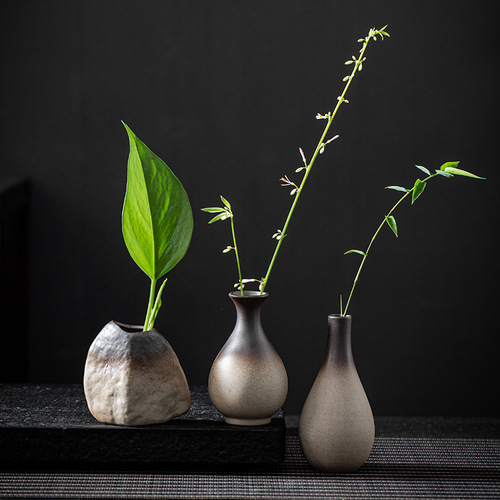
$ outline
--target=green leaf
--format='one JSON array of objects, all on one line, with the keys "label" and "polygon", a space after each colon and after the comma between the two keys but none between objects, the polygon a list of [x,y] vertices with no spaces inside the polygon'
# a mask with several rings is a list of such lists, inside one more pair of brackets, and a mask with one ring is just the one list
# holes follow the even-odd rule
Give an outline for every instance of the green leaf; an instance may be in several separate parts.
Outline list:
[{"label": "green leaf", "polygon": [[449,173],[445,172],[441,170],[435,170],[436,173],[444,177],[449,178],[453,177],[453,175]]},{"label": "green leaf", "polygon": [[352,253],[355,253],[361,255],[366,256],[366,253],[362,251],[354,249],[352,249],[345,252],[344,255]]},{"label": "green leaf", "polygon": [[190,244],[193,228],[193,215],[188,196],[181,183],[166,164],[147,147],[143,142],[139,140],[128,126],[122,122],[127,130],[130,143],[130,151],[128,160],[127,185],[122,216],[122,230],[125,243],[131,256],[138,266],[152,279],[158,279],[174,267],[184,256]]},{"label": "green leaf", "polygon": [[208,224],[212,224],[213,223],[224,218],[224,219],[228,217],[228,215],[226,211],[223,211],[225,212],[219,214],[209,221]]},{"label": "green leaf", "polygon": [[231,206],[229,202],[230,201],[227,201],[221,194],[220,196],[221,200],[228,209],[231,210]]},{"label": "green leaf", "polygon": [[415,165],[416,167],[417,168],[428,175],[431,175],[431,172],[425,167],[417,165]]},{"label": "green leaf", "polygon": [[452,167],[445,167],[444,172],[449,174],[468,177],[478,179],[484,180],[485,178],[484,177],[480,177],[464,170]]},{"label": "green leaf", "polygon": [[225,210],[224,208],[218,207],[208,207],[200,209],[205,212],[212,213],[224,212]]},{"label": "green leaf", "polygon": [[402,192],[406,192],[409,190],[405,188],[400,186],[388,186],[384,188]]},{"label": "green leaf", "polygon": [[398,233],[397,226],[395,218],[391,215],[392,216],[385,216],[385,220],[391,229],[394,233],[396,237],[398,237]]},{"label": "green leaf", "polygon": [[442,165],[441,164],[440,170],[444,171],[447,168],[457,168],[460,162],[456,161],[457,162],[447,162]]},{"label": "green leaf", "polygon": [[415,182],[412,193],[412,203],[411,201],[412,205],[416,200],[423,192],[427,184],[419,179],[418,178]]}]

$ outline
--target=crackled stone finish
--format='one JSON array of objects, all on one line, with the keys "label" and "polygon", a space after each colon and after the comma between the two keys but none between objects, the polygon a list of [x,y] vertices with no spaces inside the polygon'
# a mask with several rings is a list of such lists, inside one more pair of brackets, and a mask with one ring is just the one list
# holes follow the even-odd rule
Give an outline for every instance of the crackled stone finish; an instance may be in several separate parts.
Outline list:
[{"label": "crackled stone finish", "polygon": [[190,407],[190,393],[186,378],[175,352],[165,338],[154,329],[146,332],[111,321],[100,332],[90,347],[86,362],[84,376],[84,390],[90,412],[100,422],[122,425],[142,425],[163,423],[188,411]]}]

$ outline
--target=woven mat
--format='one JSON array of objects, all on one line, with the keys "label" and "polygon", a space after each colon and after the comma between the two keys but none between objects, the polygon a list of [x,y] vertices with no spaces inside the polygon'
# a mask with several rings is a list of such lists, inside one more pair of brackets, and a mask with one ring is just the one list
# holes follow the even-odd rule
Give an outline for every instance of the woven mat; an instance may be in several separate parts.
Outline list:
[{"label": "woven mat", "polygon": [[275,466],[257,469],[245,468],[182,468],[165,471],[158,470],[136,471],[16,471],[0,472],[0,498],[118,498],[199,499],[323,499],[333,500],[350,499],[455,499],[500,499],[500,440],[488,439],[376,438],[373,450],[367,462],[358,471],[348,474],[327,474],[314,471],[303,458],[297,436],[289,436],[287,440],[287,451],[285,463]]}]

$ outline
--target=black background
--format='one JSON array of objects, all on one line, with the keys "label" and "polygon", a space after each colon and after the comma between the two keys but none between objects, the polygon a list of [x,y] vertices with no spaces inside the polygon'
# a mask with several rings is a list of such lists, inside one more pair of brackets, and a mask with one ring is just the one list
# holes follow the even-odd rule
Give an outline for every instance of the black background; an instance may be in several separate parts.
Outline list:
[{"label": "black background", "polygon": [[[237,277],[234,255],[221,252],[231,242],[229,222],[210,225],[201,208],[216,204],[221,193],[232,202],[245,277],[263,276],[274,248],[273,232],[282,226],[292,199],[278,181],[283,174],[299,180],[294,171],[300,165],[299,146],[310,156],[325,124],[314,116],[333,109],[348,70],[343,61],[357,53],[369,28],[387,26],[392,38],[369,44],[364,69],[355,79],[331,131],[341,135],[317,161],[301,197],[268,286],[270,296],[263,309],[263,326],[286,364],[290,385],[286,411],[298,414],[324,354],[327,315],[338,311],[339,293],[347,295],[359,261],[358,255],[342,255],[349,248],[364,248],[381,219],[400,195],[383,187],[394,184],[410,187],[419,173],[415,163],[435,170],[445,161],[461,160],[461,167],[486,177],[487,181],[433,179],[416,205],[405,204],[396,214],[400,235],[398,239],[386,227],[373,248],[352,302],[354,356],[366,391],[376,415],[427,415],[498,416],[498,212],[498,66],[496,4],[491,1],[234,1],[65,1],[12,2],[2,14],[1,176],[27,176],[31,185],[29,266],[30,272],[30,309],[17,320],[29,328],[29,382],[81,382],[87,348],[108,320],[142,323],[150,284],[128,255],[121,234],[121,211],[125,188],[128,139],[119,120],[124,120],[140,138],[174,170],[190,196],[196,223],[192,243],[184,260],[170,274],[156,326],[174,346],[191,384],[205,384],[211,363],[234,326],[234,308],[227,295]],[[25,353],[12,353],[13,363]],[[17,335],[11,328],[1,336]]]}]

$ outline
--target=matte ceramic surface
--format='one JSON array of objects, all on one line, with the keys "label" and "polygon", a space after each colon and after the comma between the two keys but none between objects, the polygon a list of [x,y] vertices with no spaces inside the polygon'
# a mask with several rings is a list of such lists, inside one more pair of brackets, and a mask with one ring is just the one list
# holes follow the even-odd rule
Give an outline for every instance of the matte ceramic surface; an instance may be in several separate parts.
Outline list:
[{"label": "matte ceramic surface", "polygon": [[208,385],[210,398],[215,407],[223,414],[227,423],[238,425],[263,425],[269,423],[273,414],[281,408],[287,396],[288,382],[286,371],[281,359],[262,328],[261,319],[261,307],[268,296],[267,292],[262,295],[257,292],[245,292],[242,297],[238,291],[228,294],[236,307],[237,317],[234,329],[212,365]]},{"label": "matte ceramic surface", "polygon": [[299,437],[304,454],[312,466],[319,470],[329,472],[348,472],[356,470],[366,461],[373,445],[375,430],[372,411],[354,364],[351,347],[351,316],[343,317],[331,314],[328,318],[328,339],[326,353],[323,363],[304,405],[299,422]]},{"label": "matte ceramic surface", "polygon": [[154,329],[143,333],[140,328],[127,326],[111,321],[100,332],[90,347],[86,362],[84,376],[84,389],[89,410],[97,420],[106,423],[122,425],[142,425],[163,423],[186,412],[190,407],[190,393],[186,378],[175,352],[165,338]]}]

